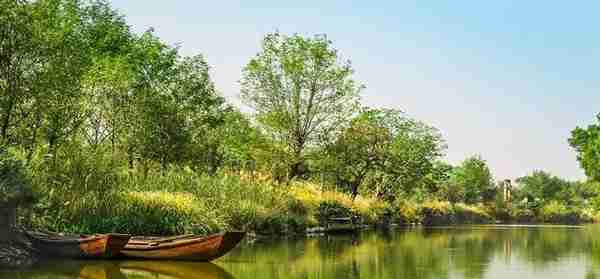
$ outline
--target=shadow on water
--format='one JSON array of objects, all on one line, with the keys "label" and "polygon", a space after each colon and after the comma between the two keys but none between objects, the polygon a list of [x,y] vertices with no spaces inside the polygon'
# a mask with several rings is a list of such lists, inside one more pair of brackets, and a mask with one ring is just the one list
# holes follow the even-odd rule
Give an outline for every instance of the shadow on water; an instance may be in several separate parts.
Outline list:
[{"label": "shadow on water", "polygon": [[296,239],[283,239],[250,243],[240,246],[214,264],[204,263],[131,261],[115,262],[78,262],[74,261],[49,263],[27,271],[7,273],[0,272],[0,278],[30,278],[35,279],[58,278],[87,278],[91,279],[118,278],[172,278],[235,278],[239,279],[304,278],[466,278],[470,279],[499,278],[600,278],[600,226],[588,226],[580,228],[558,227],[526,227],[510,228],[498,226],[466,226],[438,228],[415,228],[376,232],[366,232],[356,235],[341,235]]}]

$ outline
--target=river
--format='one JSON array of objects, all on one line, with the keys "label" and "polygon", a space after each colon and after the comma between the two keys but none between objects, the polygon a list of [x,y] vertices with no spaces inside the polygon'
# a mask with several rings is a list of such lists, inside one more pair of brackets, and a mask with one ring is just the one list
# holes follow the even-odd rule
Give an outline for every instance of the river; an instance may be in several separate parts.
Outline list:
[{"label": "river", "polygon": [[255,278],[259,279],[276,278],[479,278],[541,278],[545,279],[560,278],[600,278],[600,225],[591,225],[582,227],[560,226],[465,226],[430,228],[408,228],[385,231],[368,231],[355,235],[321,236],[297,239],[261,240],[245,243],[213,263],[129,261],[72,261],[48,262],[30,270],[15,272],[0,271],[0,278],[28,279],[71,278],[102,279],[111,278],[127,279],[158,278],[164,279],[187,278]]}]

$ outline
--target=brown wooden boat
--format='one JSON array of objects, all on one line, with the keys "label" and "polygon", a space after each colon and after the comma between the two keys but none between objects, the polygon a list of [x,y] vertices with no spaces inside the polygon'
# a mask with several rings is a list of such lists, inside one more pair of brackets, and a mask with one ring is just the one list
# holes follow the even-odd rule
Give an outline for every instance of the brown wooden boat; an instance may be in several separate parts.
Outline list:
[{"label": "brown wooden boat", "polygon": [[245,232],[228,232],[209,236],[186,235],[167,238],[133,237],[121,251],[124,256],[129,258],[163,260],[176,260],[199,261],[211,261],[224,255],[236,246],[245,237]]},{"label": "brown wooden boat", "polygon": [[131,235],[121,234],[101,234],[89,236],[85,235],[75,236],[68,236],[50,233],[28,232],[27,235],[31,240],[33,248],[43,256],[57,258],[82,259],[102,259],[111,258],[120,254],[121,249],[128,243]]}]

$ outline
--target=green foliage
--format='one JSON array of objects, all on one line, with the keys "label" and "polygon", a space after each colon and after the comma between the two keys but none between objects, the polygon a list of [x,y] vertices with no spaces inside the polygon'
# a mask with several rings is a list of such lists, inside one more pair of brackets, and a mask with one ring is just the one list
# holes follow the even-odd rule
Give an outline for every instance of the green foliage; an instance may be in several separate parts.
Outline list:
[{"label": "green foliage", "polygon": [[101,197],[93,193],[79,195],[77,199],[62,202],[64,208],[47,212],[36,220],[37,225],[53,231],[79,232],[83,233],[116,232],[135,234],[170,235],[188,233],[208,233],[218,231],[226,227],[223,220],[200,201],[188,194],[181,193],[155,192],[147,192],[105,193]]},{"label": "green foliage", "polygon": [[421,205],[420,212],[421,217],[422,215],[422,224],[430,226],[433,225],[440,225],[451,224],[455,221],[454,214],[454,210],[451,204],[447,202],[437,201],[427,201]]},{"label": "green foliage", "polygon": [[543,222],[554,223],[562,223],[573,224],[580,223],[582,217],[580,211],[568,207],[562,203],[557,201],[552,201],[542,207],[540,211],[540,217]]},{"label": "green foliage", "polygon": [[367,109],[352,121],[349,127],[345,129],[333,144],[328,146],[329,162],[337,175],[336,182],[351,192],[354,197],[358,194],[358,187],[363,183],[380,197],[389,200],[394,200],[396,195],[400,192],[412,193],[419,189],[426,188],[428,179],[437,179],[438,173],[434,173],[435,168],[434,163],[441,155],[445,147],[441,136],[437,130],[423,123],[407,117],[400,111],[388,109]]},{"label": "green foliage", "polygon": [[460,224],[480,224],[491,223],[494,219],[481,205],[477,205],[455,204],[454,209],[455,218],[454,222]]},{"label": "green foliage", "polygon": [[480,157],[476,156],[467,159],[459,166],[454,169],[450,178],[449,183],[454,186],[449,186],[449,195],[453,196],[452,199],[455,199],[456,193],[464,192],[464,201],[470,204],[479,202],[483,200],[484,193],[494,187],[493,178],[491,172],[488,167],[486,162]]},{"label": "green foliage", "polygon": [[573,149],[574,148],[577,153],[577,158],[581,166],[585,171],[586,175],[591,179],[596,181],[600,181],[600,114],[598,114],[596,118],[596,124],[592,124],[585,128],[578,127],[572,131],[569,143]]},{"label": "green foliage", "polygon": [[[521,198],[526,198],[529,203],[542,203],[554,200],[570,205],[583,203],[579,199],[582,197],[590,195],[583,185],[579,183],[567,181],[543,171],[534,171],[531,175],[522,177],[516,180],[520,186],[518,195]],[[537,207],[537,204],[531,204],[529,208]]]},{"label": "green foliage", "polygon": [[320,224],[326,224],[329,218],[350,217],[354,216],[350,208],[346,207],[342,204],[334,200],[329,201],[325,201],[319,204],[319,206],[317,210],[316,217]]},{"label": "green foliage", "polygon": [[383,166],[387,153],[392,141],[392,136],[391,131],[373,118],[374,111],[367,111],[352,120],[350,126],[342,131],[334,143],[326,147],[328,157],[325,157],[325,170],[334,170],[336,174],[336,183],[351,193],[353,197],[357,197],[359,188],[365,178],[371,173],[378,170]]},{"label": "green foliage", "polygon": [[420,222],[420,207],[415,201],[399,199],[393,205],[395,221],[401,224],[416,223]]},{"label": "green foliage", "polygon": [[495,219],[488,212],[486,208],[481,205],[468,205],[463,203],[451,204],[449,202],[432,200],[434,201],[428,201],[422,204],[420,208],[420,213],[423,224],[433,226],[437,225],[460,224],[480,224],[491,223]]},{"label": "green foliage", "polygon": [[22,161],[15,156],[15,154],[5,147],[0,147],[0,204],[15,204],[15,205],[26,202],[31,202],[32,195],[31,180],[29,170],[24,165]]},{"label": "green foliage", "polygon": [[438,195],[444,200],[445,200],[453,204],[456,203],[461,202],[465,200],[465,189],[464,185],[452,182],[447,182],[440,185],[440,190]]},{"label": "green foliage", "polygon": [[[202,55],[182,56],[178,48],[166,44],[150,30],[141,34],[133,33],[122,16],[105,1],[39,0],[39,1],[0,1],[0,108],[0,145],[0,185],[0,203],[31,201],[32,191],[37,198],[31,209],[31,226],[59,231],[89,233],[113,231],[146,234],[206,233],[226,229],[256,230],[273,233],[298,231],[332,216],[360,215],[367,223],[375,223],[391,216],[404,223],[421,221],[425,223],[486,222],[491,218],[487,212],[519,220],[521,215],[551,222],[571,222],[573,214],[592,216],[600,207],[598,195],[599,125],[574,129],[570,142],[590,179],[589,183],[569,182],[542,172],[521,178],[514,204],[495,203],[496,209],[483,211],[480,205],[463,205],[487,202],[488,206],[498,198],[487,163],[478,157],[469,158],[456,168],[440,161],[446,146],[438,130],[393,109],[359,108],[359,94],[362,86],[354,80],[350,62],[342,60],[325,35],[307,37],[274,33],[265,36],[261,51],[244,67],[241,83],[243,101],[255,110],[252,119],[228,104],[218,93],[209,73],[210,67]],[[287,190],[280,187],[281,181],[291,185]]]},{"label": "green foliage", "polygon": [[324,35],[308,38],[298,35],[288,36],[277,33],[265,35],[261,52],[251,59],[244,69],[241,83],[242,98],[248,105],[256,110],[258,121],[266,127],[276,140],[286,146],[292,156],[290,177],[301,175],[302,158],[305,147],[326,139],[356,111],[359,90],[361,86],[351,79],[353,72],[349,61],[345,62],[340,61],[337,50],[333,49],[329,40]]}]

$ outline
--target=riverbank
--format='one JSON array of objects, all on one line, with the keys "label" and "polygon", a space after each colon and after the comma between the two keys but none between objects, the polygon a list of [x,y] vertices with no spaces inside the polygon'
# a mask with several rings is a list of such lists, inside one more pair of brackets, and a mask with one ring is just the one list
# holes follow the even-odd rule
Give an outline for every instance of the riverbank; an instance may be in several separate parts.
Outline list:
[{"label": "riverbank", "polygon": [[535,223],[575,224],[598,221],[597,212],[590,208],[570,208],[555,202],[531,209],[509,203],[465,204],[430,199],[422,201],[400,198],[393,202],[387,202],[359,195],[354,201],[349,195],[321,185],[305,181],[298,181],[287,184],[274,184],[269,177],[221,174],[214,176],[197,175],[193,172],[173,172],[162,175],[149,176],[143,180],[139,179],[124,178],[111,190],[91,190],[83,192],[55,189],[43,190],[38,193],[38,201],[31,210],[25,212],[28,216],[22,218],[30,228],[69,233],[92,233],[117,232],[138,235],[171,235],[191,233],[206,234],[229,230],[243,230],[259,234],[278,235],[304,234],[311,228],[323,226],[328,218],[336,217],[357,216],[365,226],[373,226],[391,224],[420,224],[428,226],[462,224],[516,223],[528,224]]}]

